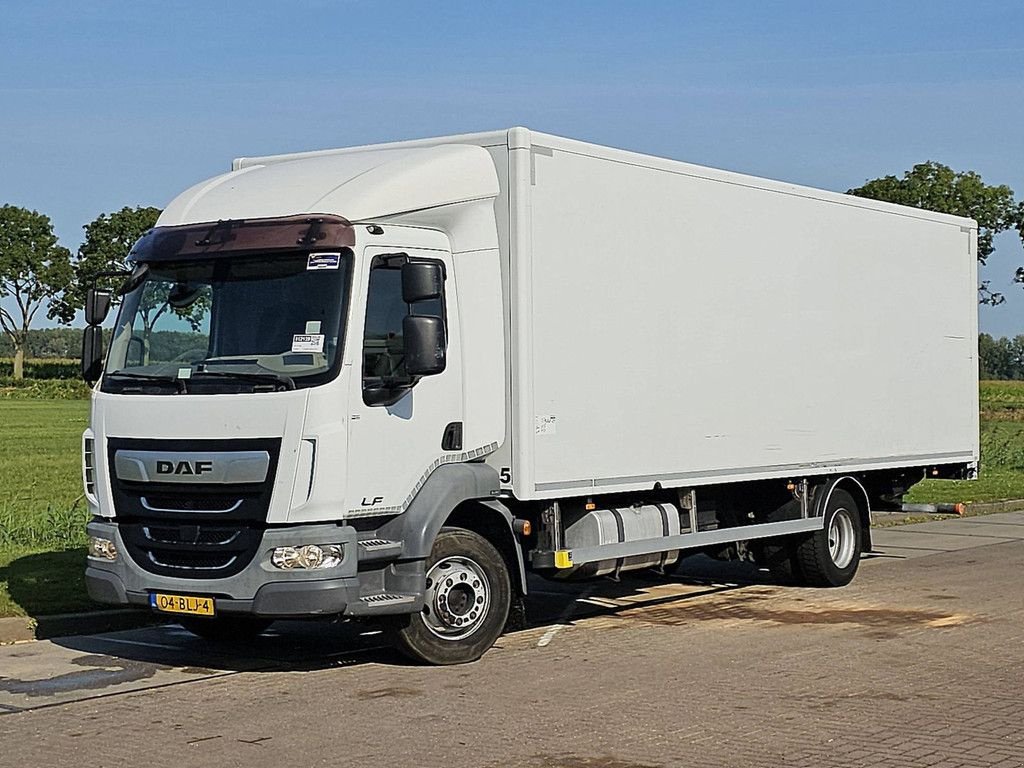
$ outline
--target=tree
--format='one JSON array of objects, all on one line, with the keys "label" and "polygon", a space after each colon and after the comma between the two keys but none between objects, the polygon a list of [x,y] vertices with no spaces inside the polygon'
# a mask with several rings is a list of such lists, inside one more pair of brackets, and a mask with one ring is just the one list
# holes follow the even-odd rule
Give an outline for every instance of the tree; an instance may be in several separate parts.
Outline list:
[{"label": "tree", "polygon": [[[71,322],[76,312],[84,307],[86,291],[93,285],[95,274],[107,271],[128,271],[130,267],[127,259],[133,245],[143,234],[154,226],[161,212],[159,208],[149,207],[125,208],[110,214],[103,213],[90,223],[84,226],[85,238],[79,249],[74,264],[74,281],[57,301],[51,303],[49,315],[66,323]],[[98,287],[115,290],[124,279],[106,278],[95,282]]]},{"label": "tree", "polygon": [[[123,277],[95,278],[100,272],[128,272],[133,267],[127,260],[132,247],[148,230],[154,227],[161,211],[154,207],[124,207],[119,211],[101,215],[84,227],[85,239],[79,250],[75,265],[76,280],[58,301],[51,304],[50,315],[68,323],[84,304],[86,291],[93,285],[115,291],[123,281]],[[142,363],[149,364],[154,325],[159,318],[169,311],[186,321],[195,331],[199,330],[210,303],[208,295],[202,295],[187,307],[179,308],[171,307],[166,300],[168,293],[167,286],[147,281],[136,313],[141,322]]]},{"label": "tree", "polygon": [[[1011,229],[1017,230],[1024,241],[1024,203],[1016,203],[1012,189],[1005,185],[993,186],[985,184],[975,171],[957,172],[939,163],[929,161],[916,165],[901,178],[891,175],[869,181],[860,187],[848,190],[849,194],[950,214],[972,218],[978,222],[978,260],[983,266],[994,249],[993,239],[996,234]],[[1005,299],[1002,294],[989,290],[989,281],[983,281],[979,287],[979,299],[981,303],[994,305],[1002,303]],[[1024,266],[1016,271],[1015,282],[1024,283]]]},{"label": "tree", "polygon": [[13,375],[17,379],[23,378],[26,346],[30,327],[39,309],[66,289],[72,278],[72,269],[69,251],[58,244],[49,217],[36,211],[5,204],[0,210],[0,300],[8,298],[14,309],[8,309],[0,305],[0,327],[14,347]]}]

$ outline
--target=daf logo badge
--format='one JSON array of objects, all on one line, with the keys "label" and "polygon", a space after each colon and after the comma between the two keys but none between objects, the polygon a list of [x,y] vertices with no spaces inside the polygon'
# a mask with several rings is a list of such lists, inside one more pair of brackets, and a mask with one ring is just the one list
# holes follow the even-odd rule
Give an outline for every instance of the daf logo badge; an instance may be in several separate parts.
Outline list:
[{"label": "daf logo badge", "polygon": [[192,462],[185,460],[175,462],[167,460],[156,460],[156,473],[159,475],[202,475],[213,471],[213,461],[198,461]]}]

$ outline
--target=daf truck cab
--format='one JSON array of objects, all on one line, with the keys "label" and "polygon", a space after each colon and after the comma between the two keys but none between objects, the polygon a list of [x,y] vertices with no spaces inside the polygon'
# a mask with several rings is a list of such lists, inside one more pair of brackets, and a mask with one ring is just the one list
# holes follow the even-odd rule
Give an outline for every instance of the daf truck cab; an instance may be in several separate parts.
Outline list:
[{"label": "daf truck cab", "polygon": [[[709,242],[718,208],[783,205],[812,215],[851,198],[610,150],[516,128],[492,133],[235,161],[231,172],[203,182],[177,196],[131,253],[107,350],[99,331],[112,296],[90,291],[82,373],[93,384],[90,426],[83,436],[83,478],[90,511],[87,586],[94,600],[166,613],[205,638],[229,640],[260,632],[276,618],[329,616],[384,621],[402,651],[435,665],[475,660],[490,647],[522,605],[529,571],[556,578],[598,577],[640,568],[670,570],[684,551],[753,558],[784,578],[829,587],[848,583],[869,543],[868,510],[895,502],[921,476],[970,476],[977,463],[977,412],[968,345],[949,342],[949,328],[975,339],[970,221],[920,213],[910,225],[883,203],[850,202],[848,216],[793,239],[793,228],[762,228],[755,239],[792,259],[773,266],[783,281],[837,272],[860,284],[845,260],[830,265],[804,258],[827,241],[868,248],[900,226],[904,243],[949,244],[950,273],[931,280],[957,314],[934,329],[886,303],[890,322],[911,324],[894,344],[865,347],[860,315],[846,315],[844,301],[806,299],[782,312],[751,313],[766,284],[738,271],[750,253],[740,242]],[[836,427],[882,400],[853,365],[885,364],[910,338],[925,366],[957,365],[930,395],[947,422],[938,430],[910,387],[891,382],[877,423]],[[700,293],[724,268],[737,294],[737,308],[713,320]],[[755,402],[738,402],[721,384],[745,365],[763,382]],[[784,371],[768,367],[760,348],[772,323],[776,337],[792,351]],[[807,349],[817,350],[807,381],[789,374]],[[838,381],[844,395],[822,395]]]}]

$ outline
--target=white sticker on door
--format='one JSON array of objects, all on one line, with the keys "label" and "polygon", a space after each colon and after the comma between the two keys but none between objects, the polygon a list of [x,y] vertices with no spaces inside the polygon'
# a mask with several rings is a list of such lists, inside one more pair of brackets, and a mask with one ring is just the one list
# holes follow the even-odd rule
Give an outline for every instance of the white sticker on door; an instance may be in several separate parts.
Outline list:
[{"label": "white sticker on door", "polygon": [[324,348],[325,338],[325,334],[295,334],[292,339],[291,352],[296,353],[311,353],[322,352]]},{"label": "white sticker on door", "polygon": [[535,416],[535,435],[539,436],[544,435],[553,435],[557,433],[557,421],[555,415]]}]

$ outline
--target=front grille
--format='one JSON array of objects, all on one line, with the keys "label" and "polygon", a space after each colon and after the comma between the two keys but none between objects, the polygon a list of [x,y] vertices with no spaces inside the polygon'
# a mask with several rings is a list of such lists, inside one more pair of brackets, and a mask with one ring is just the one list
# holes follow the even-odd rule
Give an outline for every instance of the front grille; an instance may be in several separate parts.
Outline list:
[{"label": "front grille", "polygon": [[115,471],[111,480],[117,518],[128,555],[143,569],[155,574],[185,578],[225,578],[241,572],[256,556],[263,537],[280,447],[280,440],[164,441],[112,439],[108,442],[110,466],[115,466],[114,456],[118,450],[204,451],[214,455],[219,451],[265,450],[271,457],[266,479],[259,483],[165,483],[122,480]]},{"label": "front grille", "polygon": [[240,521],[234,525],[185,523],[175,526],[162,520],[158,522],[125,522],[120,525],[121,534],[129,554],[136,563],[146,570],[154,573],[189,578],[222,578],[234,575],[244,569],[258,552],[264,529]]}]

